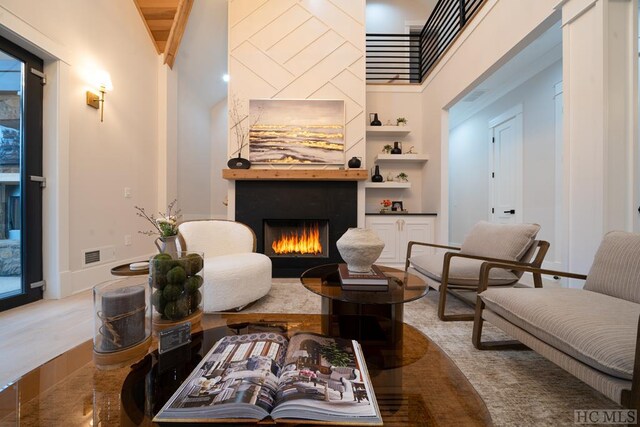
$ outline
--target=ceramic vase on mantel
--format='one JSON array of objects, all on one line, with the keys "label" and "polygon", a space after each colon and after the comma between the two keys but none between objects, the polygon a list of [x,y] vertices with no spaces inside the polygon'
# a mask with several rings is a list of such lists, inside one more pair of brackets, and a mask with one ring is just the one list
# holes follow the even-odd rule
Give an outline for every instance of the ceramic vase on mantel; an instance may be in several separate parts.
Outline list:
[{"label": "ceramic vase on mantel", "polygon": [[178,237],[176,234],[175,236],[159,237],[154,242],[160,253],[166,253],[174,257],[178,254]]},{"label": "ceramic vase on mantel", "polygon": [[379,257],[385,245],[384,243],[373,230],[365,228],[350,228],[337,240],[336,245],[340,254],[346,263],[349,271],[356,273],[366,273],[370,271],[372,265]]}]

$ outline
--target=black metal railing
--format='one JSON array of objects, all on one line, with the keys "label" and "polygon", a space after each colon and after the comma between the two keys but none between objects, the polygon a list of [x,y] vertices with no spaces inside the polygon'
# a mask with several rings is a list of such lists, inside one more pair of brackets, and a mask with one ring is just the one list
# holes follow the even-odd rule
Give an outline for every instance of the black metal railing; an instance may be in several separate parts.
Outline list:
[{"label": "black metal railing", "polygon": [[395,81],[420,83],[420,50],[421,42],[419,33],[412,34],[367,34],[366,39],[366,72],[368,81],[385,82],[393,82]]},{"label": "black metal railing", "polygon": [[382,83],[421,83],[425,77],[477,11],[485,0],[439,0],[421,31],[407,34],[366,34],[366,48],[367,56],[366,67],[367,81]]}]

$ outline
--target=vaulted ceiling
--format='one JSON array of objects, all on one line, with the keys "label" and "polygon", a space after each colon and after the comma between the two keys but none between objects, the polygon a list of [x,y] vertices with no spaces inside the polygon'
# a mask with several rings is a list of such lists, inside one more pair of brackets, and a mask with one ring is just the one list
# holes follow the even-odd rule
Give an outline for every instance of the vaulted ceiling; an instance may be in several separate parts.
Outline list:
[{"label": "vaulted ceiling", "polygon": [[172,68],[182,37],[188,21],[189,14],[193,5],[193,0],[133,0],[142,18],[150,36],[158,53],[164,55],[164,62]]}]

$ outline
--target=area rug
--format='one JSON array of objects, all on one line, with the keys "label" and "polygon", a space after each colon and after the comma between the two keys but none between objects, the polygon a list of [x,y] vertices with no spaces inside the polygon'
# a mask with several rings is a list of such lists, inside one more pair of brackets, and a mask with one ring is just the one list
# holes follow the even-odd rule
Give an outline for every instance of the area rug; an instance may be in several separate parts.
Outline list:
[{"label": "area rug", "polygon": [[[444,350],[468,379],[483,399],[496,426],[574,426],[574,409],[618,409],[619,406],[563,370],[532,351],[512,350],[478,351],[471,344],[472,322],[440,322],[436,313],[438,293],[432,290],[427,296],[405,305],[404,321],[418,329]],[[296,279],[274,279],[273,286],[269,294],[243,311],[249,313],[320,313],[320,297],[307,290]],[[487,340],[504,340],[510,338],[486,322],[483,337]],[[471,312],[470,308],[451,296],[447,306],[453,313]]]}]

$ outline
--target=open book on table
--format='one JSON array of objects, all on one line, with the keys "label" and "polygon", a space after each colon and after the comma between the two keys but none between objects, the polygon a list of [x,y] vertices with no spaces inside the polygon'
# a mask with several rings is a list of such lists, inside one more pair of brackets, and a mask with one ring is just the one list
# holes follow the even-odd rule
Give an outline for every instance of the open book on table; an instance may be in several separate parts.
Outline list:
[{"label": "open book on table", "polygon": [[226,337],[218,341],[154,418],[154,422],[227,422],[235,420],[261,420],[270,417],[275,420],[302,420],[306,422],[381,425],[382,421],[360,346],[356,341],[329,337],[311,333],[297,333],[289,340],[279,334],[266,332]]}]

